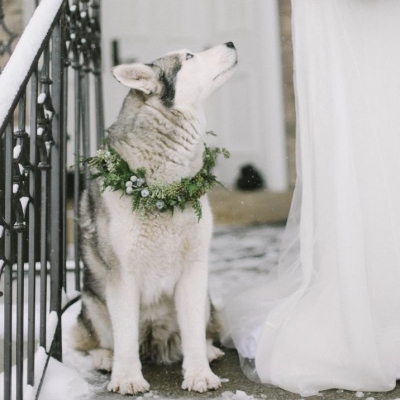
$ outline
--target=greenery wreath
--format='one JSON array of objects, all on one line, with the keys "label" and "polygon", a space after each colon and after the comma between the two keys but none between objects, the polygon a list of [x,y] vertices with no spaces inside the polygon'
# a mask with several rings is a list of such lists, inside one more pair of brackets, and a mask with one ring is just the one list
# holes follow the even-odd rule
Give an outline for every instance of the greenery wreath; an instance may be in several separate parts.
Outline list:
[{"label": "greenery wreath", "polygon": [[204,143],[203,161],[203,165],[199,172],[191,178],[185,178],[170,184],[159,182],[148,184],[146,180],[146,172],[144,168],[139,168],[135,171],[131,171],[127,162],[121,158],[117,152],[105,142],[104,148],[97,151],[96,156],[83,159],[82,162],[87,164],[96,170],[92,175],[92,179],[103,178],[102,189],[103,193],[108,188],[114,191],[121,190],[123,195],[129,195],[132,199],[132,209],[139,211],[142,217],[145,217],[147,213],[155,211],[169,211],[173,214],[175,208],[178,207],[183,211],[188,203],[191,205],[199,221],[202,217],[202,211],[200,199],[204,194],[217,184],[221,184],[216,177],[211,171],[216,163],[217,156],[222,153],[225,158],[230,158],[230,153],[224,148],[215,148],[211,149]]}]

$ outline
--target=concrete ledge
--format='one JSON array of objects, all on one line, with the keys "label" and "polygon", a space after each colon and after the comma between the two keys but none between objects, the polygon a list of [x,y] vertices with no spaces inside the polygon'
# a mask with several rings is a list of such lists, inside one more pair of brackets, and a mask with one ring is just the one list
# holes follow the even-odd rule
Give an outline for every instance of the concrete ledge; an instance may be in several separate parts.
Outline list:
[{"label": "concrete ledge", "polygon": [[214,217],[215,224],[232,225],[248,225],[260,223],[269,224],[285,223],[289,213],[293,191],[281,192],[271,192],[267,190],[260,190],[249,192],[220,188],[215,188],[210,192],[209,197]]}]

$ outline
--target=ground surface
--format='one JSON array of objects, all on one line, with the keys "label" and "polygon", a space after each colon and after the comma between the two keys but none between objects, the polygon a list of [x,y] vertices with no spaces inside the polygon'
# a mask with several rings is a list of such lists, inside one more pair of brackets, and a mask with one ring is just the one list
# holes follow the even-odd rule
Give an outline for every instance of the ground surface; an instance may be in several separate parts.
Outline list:
[{"label": "ground surface", "polygon": [[[141,396],[123,396],[108,392],[106,388],[110,378],[109,374],[101,373],[94,370],[90,356],[73,351],[69,344],[69,330],[79,312],[80,304],[76,303],[66,311],[63,317],[63,331],[64,365],[50,364],[39,400],[114,400],[135,398],[150,399],[220,399],[243,400],[259,399],[280,400],[300,400],[301,396],[270,386],[258,384],[247,379],[242,373],[237,353],[231,349],[224,349],[226,354],[223,358],[212,363],[211,368],[223,381],[221,389],[201,394],[180,390],[182,381],[181,367],[179,363],[169,366],[161,366],[147,363],[143,367],[144,377],[150,382],[152,391]],[[279,257],[279,248],[284,230],[283,226],[258,225],[246,227],[216,227],[213,240],[210,257],[210,278],[209,285],[211,298],[216,305],[220,307],[229,300],[230,293],[236,289],[253,285],[267,275],[270,269],[277,265]],[[400,384],[393,391],[384,393],[361,393],[332,390],[320,393],[323,400],[356,400],[362,398],[366,400],[400,400]],[[2,330],[0,325],[0,339]]]},{"label": "ground surface", "polygon": [[[300,400],[301,396],[286,391],[276,387],[255,383],[247,379],[243,374],[240,368],[239,361],[236,351],[232,350],[227,350],[223,359],[216,361],[212,364],[212,368],[215,373],[228,382],[223,382],[221,389],[214,391],[210,391],[204,394],[184,391],[180,389],[182,378],[181,369],[179,363],[172,366],[145,365],[143,369],[144,376],[152,385],[152,391],[145,396],[136,396],[144,399],[186,399],[190,398],[197,399],[219,399],[223,398],[228,399],[234,397],[234,400],[248,400],[251,395],[256,399],[281,400]],[[334,400],[353,400],[374,398],[376,400],[396,399],[400,398],[400,384],[392,392],[382,393],[367,393],[332,390],[321,392],[321,396],[314,396],[309,399]],[[104,387],[108,384],[109,375],[97,373],[92,375],[93,385],[100,389],[88,399],[92,400],[103,399],[116,400],[130,398],[107,392]],[[235,394],[239,390],[247,394]]]}]

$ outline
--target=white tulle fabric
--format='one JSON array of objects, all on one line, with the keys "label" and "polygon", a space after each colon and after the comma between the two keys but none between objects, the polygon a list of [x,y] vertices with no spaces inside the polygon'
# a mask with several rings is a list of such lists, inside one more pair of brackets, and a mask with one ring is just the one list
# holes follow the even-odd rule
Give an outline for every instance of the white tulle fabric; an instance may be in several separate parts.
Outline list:
[{"label": "white tulle fabric", "polygon": [[254,359],[256,372],[260,380],[303,395],[311,395],[320,390],[332,388],[369,391],[387,391],[392,389],[400,372],[400,0],[292,0],[297,120],[297,152],[298,178],[279,265],[270,275],[267,282],[238,294],[227,303],[225,314],[228,328],[226,342],[231,338],[242,357]]}]

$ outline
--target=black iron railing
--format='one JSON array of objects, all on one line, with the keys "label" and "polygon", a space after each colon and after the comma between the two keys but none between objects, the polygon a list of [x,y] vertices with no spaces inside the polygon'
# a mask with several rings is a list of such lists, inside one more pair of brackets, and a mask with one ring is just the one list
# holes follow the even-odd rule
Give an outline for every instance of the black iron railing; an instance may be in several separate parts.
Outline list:
[{"label": "black iron railing", "polygon": [[[100,39],[100,0],[42,0],[37,8],[0,77],[0,282],[3,288],[4,326],[3,400],[23,399],[25,394],[38,398],[45,370],[35,377],[35,359],[37,344],[50,356],[62,360],[61,319],[63,310],[76,300],[80,287],[79,231],[75,225],[75,257],[72,270],[75,275],[74,288],[67,288],[66,233],[67,181],[67,166],[78,162],[81,156],[89,156],[91,140],[96,140],[96,147],[103,139],[103,118]],[[81,186],[79,176],[81,172],[77,164],[73,171],[74,180],[73,201],[76,222],[78,218],[78,203]],[[67,160],[68,136],[74,148],[75,160]],[[49,330],[56,332],[49,341]],[[24,326],[27,322],[27,334],[24,338]],[[27,359],[24,369],[24,351]],[[2,44],[7,51],[11,46]],[[74,296],[67,296],[73,289]],[[91,118],[91,109],[96,117]],[[0,15],[0,25],[4,16]],[[11,32],[10,40],[15,40]]]}]

